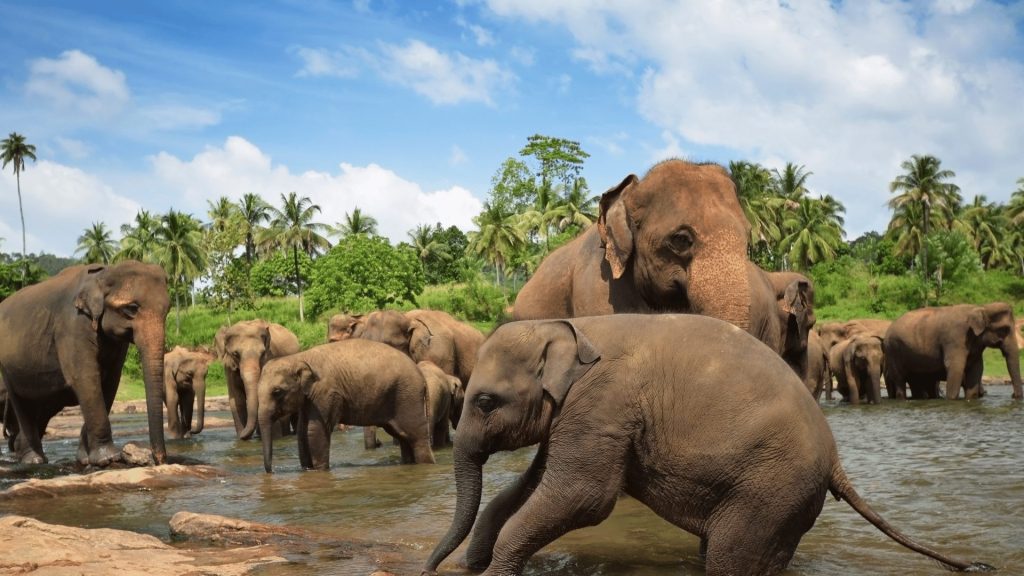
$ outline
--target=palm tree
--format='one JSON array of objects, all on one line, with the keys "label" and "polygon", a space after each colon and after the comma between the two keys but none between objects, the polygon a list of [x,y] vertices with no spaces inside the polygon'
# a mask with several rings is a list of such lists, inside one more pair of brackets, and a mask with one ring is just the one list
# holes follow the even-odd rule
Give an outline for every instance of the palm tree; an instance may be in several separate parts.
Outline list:
[{"label": "palm tree", "polygon": [[803,197],[798,200],[796,209],[788,211],[783,226],[788,233],[780,242],[779,249],[787,254],[799,269],[806,271],[815,263],[835,257],[837,248],[843,243],[843,230],[836,220],[836,213],[843,211],[842,205],[833,199],[828,203],[818,199]]},{"label": "palm tree", "polygon": [[1017,189],[1012,193],[1008,209],[1008,215],[1013,225],[1018,226],[1024,224],[1024,177],[1017,179]]},{"label": "palm tree", "polygon": [[525,227],[524,232],[536,232],[539,238],[545,241],[545,248],[551,249],[548,243],[551,228],[563,218],[563,212],[558,193],[547,181],[543,181],[538,189],[536,198],[533,207],[520,215],[518,219],[519,225]]},{"label": "palm tree", "polygon": [[983,195],[976,195],[971,204],[965,207],[961,212],[955,223],[955,227],[964,233],[971,242],[973,247],[978,254],[985,270],[1004,264],[1013,264],[1014,260],[1008,244],[1002,242],[1001,238],[1006,230],[1009,223],[1001,207],[993,202],[988,202],[987,197]]},{"label": "palm tree", "polygon": [[120,229],[122,236],[120,250],[112,257],[115,262],[126,260],[155,261],[154,253],[158,245],[157,232],[161,224],[160,218],[153,216],[146,210],[139,210],[135,217],[134,226],[130,224],[123,224]]},{"label": "palm tree", "polygon": [[373,217],[362,212],[359,207],[355,207],[351,213],[346,212],[343,221],[336,223],[336,225],[328,228],[330,234],[338,237],[342,239],[355,234],[375,235],[378,234],[378,221]]},{"label": "palm tree", "polygon": [[598,217],[597,203],[599,196],[589,196],[589,188],[584,178],[580,177],[574,180],[561,206],[562,217],[558,222],[559,231],[563,231],[570,226],[578,226],[581,231],[590,226]]},{"label": "palm tree", "polygon": [[744,161],[732,161],[729,165],[729,170],[735,185],[739,201],[750,226],[749,250],[753,251],[760,242],[772,249],[782,237],[780,212],[784,203],[782,199],[774,195],[773,174],[762,166]]},{"label": "palm tree", "polygon": [[237,206],[226,196],[221,196],[215,201],[211,200],[207,200],[208,208],[208,214],[210,221],[207,225],[208,228],[216,232],[222,232],[227,229],[230,223],[237,213]]},{"label": "palm tree", "polygon": [[438,235],[441,231],[440,224],[438,224],[434,227],[427,225],[420,225],[406,233],[421,262],[425,265],[428,259],[432,257],[437,257],[445,261],[449,261],[453,258],[448,245],[438,239]]},{"label": "palm tree", "polygon": [[100,263],[107,264],[112,260],[117,246],[111,238],[111,232],[103,222],[95,222],[77,239],[78,245],[75,254],[84,252],[83,260],[87,263]]},{"label": "palm tree", "polygon": [[157,242],[156,258],[168,274],[175,296],[176,320],[176,335],[180,333],[180,288],[200,276],[206,267],[206,256],[202,249],[202,235],[200,222],[190,215],[171,209],[161,220],[161,224],[155,234]]},{"label": "palm tree", "polygon": [[304,312],[302,288],[298,254],[300,250],[312,257],[323,249],[329,248],[330,242],[318,233],[328,227],[313,221],[313,216],[321,211],[320,206],[313,204],[309,197],[298,197],[296,192],[281,195],[282,208],[269,207],[272,215],[269,228],[263,232],[261,244],[270,249],[291,249],[293,257],[295,281],[299,302],[299,314],[300,322],[304,322]]},{"label": "palm tree", "polygon": [[807,179],[814,173],[806,171],[803,165],[796,165],[790,162],[786,164],[781,174],[777,169],[773,170],[773,179],[775,188],[777,195],[794,202],[798,202],[807,195],[808,191],[806,187]]},{"label": "palm tree", "polygon": [[245,237],[245,252],[247,264],[251,266],[253,259],[256,254],[256,238],[262,232],[261,225],[269,220],[271,207],[259,196],[253,193],[246,193],[238,203],[237,209]]},{"label": "palm tree", "polygon": [[[923,208],[920,204],[907,204],[895,210],[888,226],[886,235],[895,242],[895,253],[901,256],[908,256],[912,258],[921,253],[925,250],[925,235],[923,228],[921,215]],[[930,218],[929,227],[941,227],[943,219],[933,212]]]},{"label": "palm tree", "polygon": [[483,211],[473,219],[479,230],[468,234],[470,252],[482,256],[495,266],[496,282],[503,285],[503,276],[502,272],[505,264],[515,251],[525,244],[525,237],[519,221],[518,215],[505,208],[500,204],[493,204],[485,202]]},{"label": "palm tree", "polygon": [[[26,256],[26,233],[20,185],[20,174],[25,168],[25,158],[36,161],[35,146],[26,142],[24,136],[12,131],[8,137],[0,142],[0,158],[2,158],[2,169],[6,169],[8,163],[13,163],[13,170],[16,177],[23,242],[22,251],[22,259],[27,265]],[[24,284],[27,267],[22,269],[22,284]]]},{"label": "palm tree", "polygon": [[[934,213],[944,219],[948,225],[961,201],[959,189],[956,185],[946,181],[956,177],[953,171],[941,168],[941,161],[933,155],[912,155],[911,159],[904,161],[901,166],[905,173],[897,176],[890,184],[890,192],[899,194],[889,200],[888,205],[894,212],[909,205],[916,205],[920,207],[919,211],[905,211],[903,216],[908,216],[915,212],[920,216],[919,224],[922,236],[927,237]],[[923,240],[920,244],[923,271],[927,271],[927,247]]]}]

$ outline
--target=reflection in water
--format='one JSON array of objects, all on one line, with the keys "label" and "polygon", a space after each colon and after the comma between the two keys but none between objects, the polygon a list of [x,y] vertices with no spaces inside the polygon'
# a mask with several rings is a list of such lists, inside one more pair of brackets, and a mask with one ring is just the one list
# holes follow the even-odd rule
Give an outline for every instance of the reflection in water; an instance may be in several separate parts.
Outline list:
[{"label": "reflection in water", "polygon": [[[193,440],[169,441],[169,452],[225,467],[229,475],[166,490],[66,497],[58,501],[3,502],[0,511],[32,516],[48,522],[136,530],[169,540],[168,518],[181,509],[306,528],[340,539],[370,540],[402,544],[416,563],[425,559],[450,522],[455,498],[450,449],[437,452],[437,465],[399,466],[399,449],[388,443],[378,451],[364,451],[360,429],[334,434],[330,472],[300,472],[295,438],[280,439],[275,446],[275,475],[263,474],[260,443],[237,441],[231,428],[209,429]],[[837,441],[844,466],[858,490],[877,511],[904,532],[949,554],[994,564],[1004,574],[1024,574],[1024,549],[1019,540],[1024,531],[1024,455],[1019,447],[1024,431],[1024,406],[1009,399],[1010,387],[992,387],[988,398],[972,403],[939,401],[890,403],[874,406],[822,405]],[[625,497],[605,524],[569,534],[542,551],[528,565],[527,574],[604,575],[703,575],[696,539],[661,520],[637,502]],[[880,574],[931,575],[942,572],[932,562],[895,544],[842,503],[828,499],[815,527],[804,538],[787,574],[863,576]],[[291,556],[292,564],[264,570],[266,574],[307,574],[313,564],[318,572],[366,575],[375,568],[322,551]],[[484,502],[528,466],[534,450],[492,456],[485,470]],[[77,440],[48,442],[46,452],[54,462],[73,458]],[[139,430],[142,416],[114,416],[116,430]],[[37,473],[52,473],[54,466]]]}]

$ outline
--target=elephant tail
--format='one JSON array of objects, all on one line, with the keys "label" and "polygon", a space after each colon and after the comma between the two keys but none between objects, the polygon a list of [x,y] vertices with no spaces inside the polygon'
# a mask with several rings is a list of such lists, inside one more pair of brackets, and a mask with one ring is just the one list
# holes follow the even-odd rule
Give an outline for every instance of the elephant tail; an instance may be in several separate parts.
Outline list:
[{"label": "elephant tail", "polygon": [[838,462],[833,465],[833,472],[829,490],[837,500],[844,500],[859,514],[882,532],[898,543],[914,551],[929,557],[936,561],[944,568],[951,571],[968,572],[989,572],[997,570],[993,566],[980,562],[967,561],[949,557],[913,540],[901,532],[876,513],[871,507],[857,492],[841,467]]}]

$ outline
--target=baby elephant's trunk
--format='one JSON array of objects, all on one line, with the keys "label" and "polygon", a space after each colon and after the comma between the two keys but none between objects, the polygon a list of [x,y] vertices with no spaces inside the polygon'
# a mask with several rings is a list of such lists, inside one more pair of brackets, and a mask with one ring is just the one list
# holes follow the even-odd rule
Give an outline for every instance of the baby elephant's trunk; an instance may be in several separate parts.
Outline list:
[{"label": "baby elephant's trunk", "polygon": [[263,450],[263,456],[264,466],[266,473],[272,473],[273,443],[273,422],[268,414],[260,414],[259,419],[259,426]]},{"label": "baby elephant's trunk", "polygon": [[439,564],[453,552],[466,538],[474,524],[481,500],[482,484],[482,465],[471,457],[456,444],[456,448],[453,455],[457,494],[456,499],[456,508],[453,521],[447,533],[438,544],[429,559],[424,570],[429,573],[434,572]]}]

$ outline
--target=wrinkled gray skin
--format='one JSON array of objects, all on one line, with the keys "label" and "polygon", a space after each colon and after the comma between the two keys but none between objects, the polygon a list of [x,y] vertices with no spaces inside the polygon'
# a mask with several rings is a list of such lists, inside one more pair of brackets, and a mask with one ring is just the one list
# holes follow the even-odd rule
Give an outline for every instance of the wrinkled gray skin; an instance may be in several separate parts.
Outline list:
[{"label": "wrinkled gray skin", "polygon": [[262,369],[269,360],[296,353],[301,349],[297,337],[284,326],[262,320],[240,321],[229,327],[222,328],[216,333],[215,343],[219,357],[224,365],[230,407],[238,438],[245,440],[250,439],[257,428],[258,398],[258,387]]},{"label": "wrinkled gray skin", "polygon": [[807,358],[807,369],[804,379],[804,384],[816,401],[820,399],[822,391],[826,391],[828,400],[832,399],[832,381],[828,358],[817,332],[811,330],[808,335]]},{"label": "wrinkled gray skin", "polygon": [[780,354],[806,384],[820,375],[820,371],[811,375],[812,368],[809,364],[808,345],[809,336],[817,320],[814,310],[814,284],[804,275],[793,272],[765,272],[766,276],[771,284],[775,296],[780,328]]},{"label": "wrinkled gray skin", "polygon": [[549,319],[625,313],[655,313],[674,312],[706,315],[731,322],[754,335],[774,350],[780,350],[778,322],[774,294],[762,271],[747,259],[749,224],[737,199],[735,185],[724,168],[713,164],[695,164],[677,159],[658,163],[641,179],[631,174],[601,197],[599,220],[576,239],[548,255],[517,296],[513,312],[514,319]]},{"label": "wrinkled gray skin", "polygon": [[265,470],[272,473],[273,446],[271,428],[275,421],[290,413],[298,413],[297,435],[300,463],[304,469],[328,470],[331,434],[339,424],[382,427],[400,442],[403,463],[435,463],[430,444],[430,425],[427,404],[427,388],[423,375],[409,357],[386,345],[376,342],[354,338],[317,346],[305,351],[267,362],[259,384],[259,421],[262,438]]},{"label": "wrinkled gray skin", "polygon": [[818,332],[827,353],[835,344],[854,336],[862,334],[872,335],[884,340],[885,334],[892,322],[884,319],[854,319],[844,322],[830,322],[819,325]]},{"label": "wrinkled gray skin", "polygon": [[852,404],[868,403],[879,404],[881,400],[881,377],[884,367],[884,356],[882,339],[872,335],[862,333],[837,344],[830,350],[830,363],[837,382],[836,390],[848,401]]},{"label": "wrinkled gray skin", "polygon": [[[204,427],[206,381],[209,365],[215,358],[212,353],[200,350],[190,350],[179,345],[164,355],[164,384],[165,396],[164,400],[167,411],[168,428],[174,438],[186,438],[192,435],[201,433]],[[193,407],[195,405],[196,425],[192,428]]]},{"label": "wrinkled gray skin", "polygon": [[353,331],[355,330],[364,315],[351,315],[342,313],[333,315],[328,322],[327,342],[334,342],[343,340],[352,336]]},{"label": "wrinkled gray skin", "polygon": [[[430,416],[432,448],[437,449],[451,446],[449,422],[453,428],[457,427],[463,398],[462,384],[456,377],[446,374],[432,362],[423,361],[416,364],[425,380],[427,388],[427,403]],[[383,444],[377,439],[376,426],[365,426],[364,431],[364,446],[378,448]]]},{"label": "wrinkled gray skin", "polygon": [[80,405],[84,421],[78,451],[78,461],[93,465],[106,465],[121,455],[113,443],[109,417],[129,345],[134,343],[139,351],[145,386],[150,443],[158,463],[166,461],[163,425],[163,365],[166,315],[170,307],[165,273],[159,266],[128,261],[113,266],[91,265],[72,266],[45,281],[22,289],[0,303],[0,367],[20,429],[13,446],[20,461],[25,464],[46,462],[40,439],[50,419],[65,406]]},{"label": "wrinkled gray skin", "polygon": [[[785,362],[763,344],[733,325],[711,318],[689,315],[615,315],[572,320],[516,322],[500,326],[481,348],[477,366],[466,393],[465,405],[453,452],[457,499],[453,523],[425,564],[424,574],[431,574],[477,525],[465,556],[469,566],[489,576],[522,574],[525,562],[541,548],[571,530],[600,523],[610,514],[621,492],[638,499],[669,522],[701,538],[708,576],[774,576],[787,566],[803,534],[812,527],[828,492],[846,501],[867,520],[896,541],[956,569],[982,567],[942,555],[908,539],[878,516],[854,489],[842,469],[833,437],[823,414]],[[477,519],[482,487],[482,468],[492,453],[540,443],[537,455],[526,473],[494,498]]]},{"label": "wrinkled gray skin", "polygon": [[890,398],[906,398],[906,387],[909,382],[914,398],[940,398],[939,381],[946,380],[946,399],[956,399],[963,387],[966,399],[974,399],[984,395],[981,380],[983,372],[983,352],[985,348],[998,348],[1004,356],[1013,387],[1013,398],[1022,399],[1019,357],[1013,312],[1008,303],[997,302],[980,306],[965,304],[951,306],[923,308],[905,313],[889,327],[884,340],[886,386]]}]

